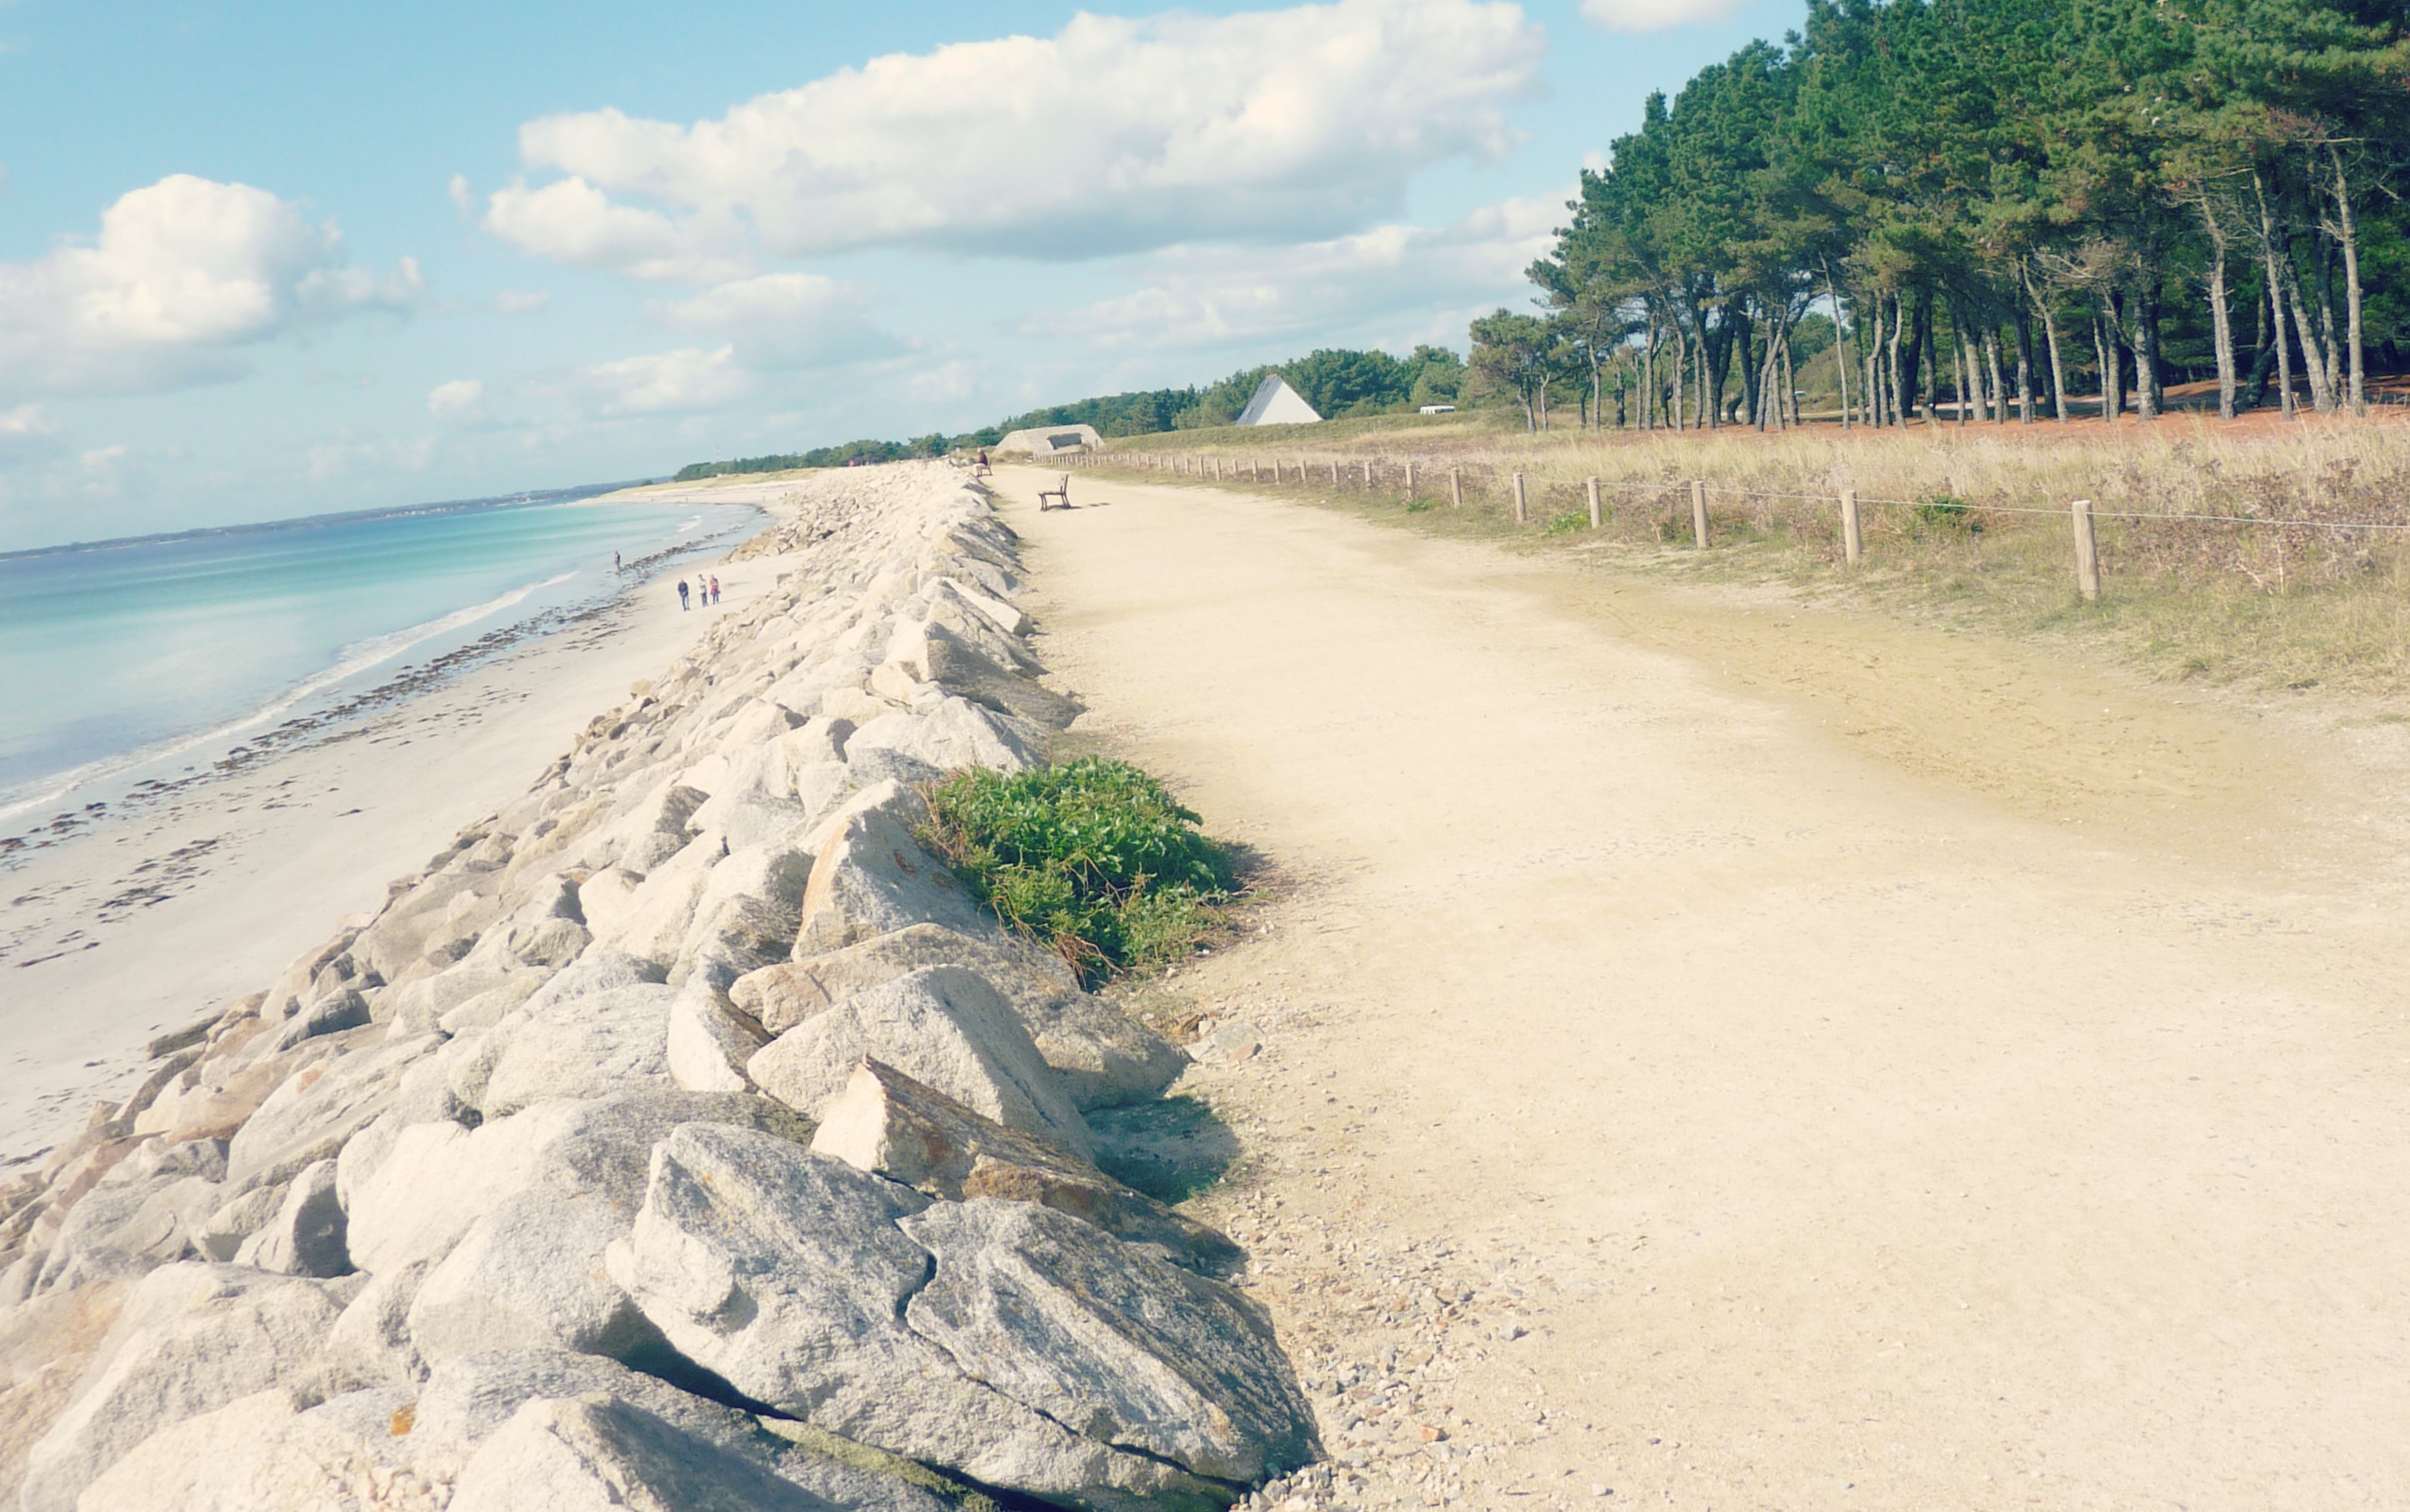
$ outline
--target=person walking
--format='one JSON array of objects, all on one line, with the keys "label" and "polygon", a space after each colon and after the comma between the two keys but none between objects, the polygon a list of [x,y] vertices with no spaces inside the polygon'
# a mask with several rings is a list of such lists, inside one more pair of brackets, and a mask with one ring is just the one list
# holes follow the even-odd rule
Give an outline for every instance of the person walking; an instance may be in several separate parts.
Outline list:
[{"label": "person walking", "polygon": [[689,609],[689,588],[687,582],[681,578],[677,583],[676,590],[680,602],[681,612]]},{"label": "person walking", "polygon": [[711,575],[709,582],[709,589],[711,602],[715,607],[719,604],[721,596],[721,590],[719,582],[715,575]]},{"label": "person walking", "polygon": [[614,566],[615,574],[623,572],[624,570],[621,553],[615,550],[614,557]]}]

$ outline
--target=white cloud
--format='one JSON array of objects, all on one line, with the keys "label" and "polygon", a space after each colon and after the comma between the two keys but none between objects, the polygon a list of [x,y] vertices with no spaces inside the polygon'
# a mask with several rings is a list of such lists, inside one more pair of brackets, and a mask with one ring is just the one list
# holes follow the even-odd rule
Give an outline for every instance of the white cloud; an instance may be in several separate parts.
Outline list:
[{"label": "white cloud", "polygon": [[1176,11],[1141,19],[1078,14],[1053,38],[1012,37],[885,58],[737,106],[719,119],[681,126],[607,110],[543,118],[521,127],[520,151],[530,170],[564,175],[535,188],[519,181],[489,197],[485,226],[527,251],[562,261],[674,280],[721,276],[700,271],[763,251],[789,257],[889,244],[1073,259],[1195,241],[1332,235],[1397,210],[1412,175],[1441,159],[1496,157],[1512,143],[1502,106],[1537,87],[1544,40],[1515,4],[1453,0],[1338,0],[1327,4],[1218,17]]},{"label": "white cloud", "polygon": [[27,403],[0,411],[0,461],[14,461],[49,453],[59,448],[61,423],[37,404]]},{"label": "white cloud", "polygon": [[614,204],[602,190],[576,176],[531,189],[519,181],[491,195],[483,225],[490,232],[528,252],[574,266],[611,268],[648,279],[683,282],[703,282],[740,276],[752,267],[745,257],[710,251],[700,224],[676,225],[661,212]]},{"label": "white cloud", "polygon": [[1522,301],[1530,294],[1522,271],[1547,250],[1570,192],[1510,200],[1480,209],[1446,227],[1383,226],[1355,235],[1275,250],[1219,247],[1176,247],[1146,259],[1149,283],[1135,291],[1068,312],[1031,315],[1020,327],[1025,336],[1077,331],[1094,346],[1109,349],[1177,349],[1279,338],[1325,338],[1387,322],[1407,322],[1416,336],[1462,337],[1460,313]]},{"label": "white cloud", "polygon": [[727,283],[684,301],[654,304],[650,312],[667,327],[685,335],[727,341],[741,365],[758,370],[831,366],[891,355],[902,349],[897,339],[872,323],[863,312],[874,291],[810,273],[781,273]]},{"label": "white cloud", "polygon": [[435,455],[436,438],[431,435],[408,441],[341,439],[309,449],[307,456],[309,477],[320,482],[350,474],[424,470]]},{"label": "white cloud", "polygon": [[469,427],[484,423],[488,417],[485,400],[486,390],[482,379],[453,379],[436,385],[427,394],[426,407],[429,414],[440,424],[458,427]]},{"label": "white cloud", "polygon": [[969,397],[976,389],[978,373],[973,363],[958,359],[945,362],[910,377],[905,385],[906,396],[914,402],[931,404],[955,402]]},{"label": "white cloud", "polygon": [[405,309],[416,301],[424,282],[414,262],[403,258],[395,276],[382,278],[346,266],[341,234],[331,223],[312,224],[295,206],[262,189],[178,174],[125,194],[104,213],[99,237],[90,244],[70,243],[32,261],[0,264],[0,392],[45,393],[157,390],[234,376],[242,371],[237,349],[376,309]]},{"label": "white cloud", "polygon": [[1589,19],[1615,32],[1651,32],[1689,25],[1717,23],[1728,19],[1738,11],[1742,0],[1583,0],[1582,13]]},{"label": "white cloud", "polygon": [[550,302],[551,294],[549,290],[538,289],[534,290],[501,290],[494,297],[494,307],[498,312],[506,315],[532,312],[542,308]]},{"label": "white cloud", "polygon": [[684,412],[712,409],[747,395],[753,388],[752,375],[737,363],[732,344],[709,350],[689,348],[614,361],[577,370],[573,384],[593,412],[605,416]]}]

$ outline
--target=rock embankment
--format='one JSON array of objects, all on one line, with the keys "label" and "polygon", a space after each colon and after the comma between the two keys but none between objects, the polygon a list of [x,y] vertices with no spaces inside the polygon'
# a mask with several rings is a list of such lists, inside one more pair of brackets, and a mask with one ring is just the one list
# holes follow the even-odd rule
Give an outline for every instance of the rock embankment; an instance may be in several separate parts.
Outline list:
[{"label": "rock embankment", "polygon": [[1157,1097],[1183,1067],[1179,1050],[1081,989],[1059,962],[999,931],[917,842],[922,783],[960,766],[1022,767],[1075,709],[1033,679],[1012,537],[956,470],[933,463],[822,478],[762,548],[783,555],[777,590],[718,624],[700,648],[592,727],[535,785],[255,995],[159,1042],[142,1086],[0,1196],[0,1469],[30,1512],[581,1507],[938,1509],[1003,1494],[1081,1508],[1217,1507],[1316,1456],[1313,1420],[1262,1310],[1219,1279],[1239,1256],[1228,1240],[1099,1172],[1085,1113]]}]

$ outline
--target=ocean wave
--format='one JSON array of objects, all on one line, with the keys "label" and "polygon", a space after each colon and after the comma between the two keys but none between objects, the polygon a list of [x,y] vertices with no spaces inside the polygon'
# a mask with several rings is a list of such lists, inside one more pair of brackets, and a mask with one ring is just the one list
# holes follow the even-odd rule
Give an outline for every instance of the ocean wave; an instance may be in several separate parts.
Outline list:
[{"label": "ocean wave", "polygon": [[45,790],[14,800],[0,793],[0,823],[57,802],[83,788],[233,737],[282,715],[302,703],[427,641],[449,634],[515,606],[535,594],[574,579],[572,571],[517,587],[486,601],[399,630],[355,641],[341,648],[332,666],[288,686],[245,714],[197,733],[171,737],[135,750],[100,759],[50,777]]}]

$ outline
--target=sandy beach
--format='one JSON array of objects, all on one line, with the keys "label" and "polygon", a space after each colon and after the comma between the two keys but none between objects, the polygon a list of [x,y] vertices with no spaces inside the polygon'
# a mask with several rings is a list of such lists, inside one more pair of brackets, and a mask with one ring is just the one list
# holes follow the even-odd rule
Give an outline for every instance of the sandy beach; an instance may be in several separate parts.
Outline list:
[{"label": "sandy beach", "polygon": [[[378,906],[388,881],[415,870],[462,825],[521,792],[593,716],[686,650],[722,613],[734,612],[776,576],[771,561],[691,563],[632,588],[606,615],[523,644],[404,703],[20,861],[4,880],[9,963],[0,969],[0,1170],[31,1157],[83,1123],[92,1102],[125,1092],[148,1039],[253,990],[347,914]],[[792,482],[644,489],[590,500],[767,506]],[[715,612],[677,611],[672,584],[697,565],[719,574],[724,600]]]}]

